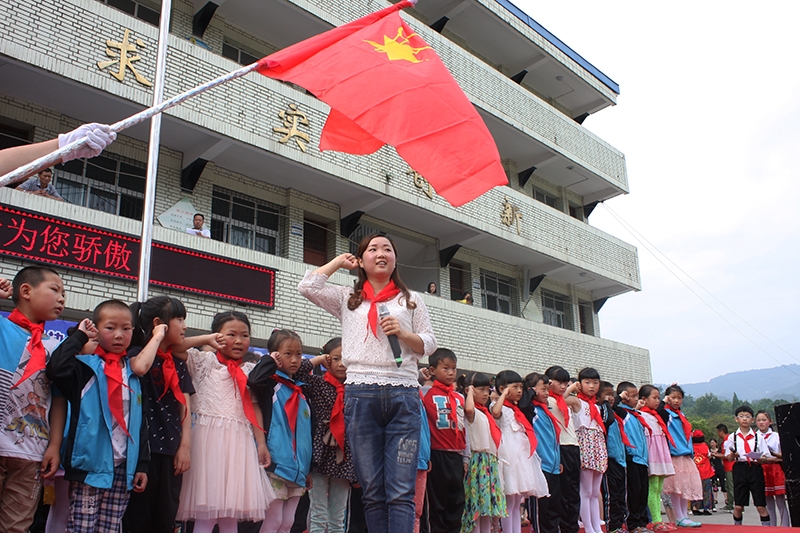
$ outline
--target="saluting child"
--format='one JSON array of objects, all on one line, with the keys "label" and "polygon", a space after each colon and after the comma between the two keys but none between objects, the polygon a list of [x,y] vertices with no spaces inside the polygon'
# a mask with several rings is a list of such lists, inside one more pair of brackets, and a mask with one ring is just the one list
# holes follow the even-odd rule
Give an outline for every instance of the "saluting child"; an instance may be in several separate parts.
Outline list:
[{"label": "saluting child", "polygon": [[262,358],[248,377],[248,383],[264,413],[271,411],[267,441],[271,462],[266,471],[277,499],[268,508],[260,532],[265,533],[288,532],[292,526],[297,506],[308,485],[312,454],[311,412],[301,388],[303,383],[293,379],[302,362],[302,342],[297,333],[284,329],[275,329],[268,341],[269,356]]},{"label": "saluting child", "polygon": [[[526,395],[530,393],[530,399],[532,410],[532,423],[537,439],[536,453],[540,457],[542,471],[547,481],[549,496],[539,498],[537,502],[537,509],[539,533],[559,533],[559,527],[561,503],[560,490],[561,467],[560,456],[560,426],[558,420],[548,407],[547,401],[549,397],[549,378],[545,375],[533,373],[526,376],[525,381],[527,388]],[[529,504],[529,512],[532,517],[531,508]]]},{"label": "saluting child", "polygon": [[653,524],[652,530],[657,532],[673,530],[669,524],[661,521],[661,495],[665,478],[676,474],[669,453],[669,444],[667,440],[671,439],[665,422],[661,416],[656,410],[660,402],[660,391],[652,385],[647,384],[640,387],[639,394],[640,409],[649,429],[646,439],[648,452],[648,506]]},{"label": "saluting child", "polygon": [[626,502],[628,511],[626,523],[628,531],[638,533],[646,533],[648,521],[648,496],[649,492],[648,469],[648,450],[646,437],[651,431],[642,413],[636,409],[639,399],[639,392],[635,385],[629,382],[620,382],[617,387],[617,396],[614,408],[615,412],[623,421],[622,426],[628,439],[625,445],[626,476],[627,496]]},{"label": "saluting child", "polygon": [[[309,533],[344,533],[345,515],[351,484],[357,482],[352,461],[351,450],[345,431],[344,416],[344,405],[346,370],[342,363],[342,345],[340,336],[328,341],[322,348],[323,354],[310,359],[304,359],[294,377],[296,381],[303,382],[302,388],[309,402],[312,414],[312,458],[309,523]],[[313,367],[325,364],[327,371],[322,377],[313,373]]]},{"label": "saluting child", "polygon": [[625,431],[623,419],[614,411],[615,391],[613,386],[610,382],[602,381],[598,395],[600,411],[607,430],[607,438],[606,443],[608,454],[608,467],[603,477],[603,501],[608,533],[621,532],[627,515],[626,496],[626,474],[627,464],[625,446],[631,444]]},{"label": "saluting child", "polygon": [[483,373],[475,372],[459,377],[459,386],[464,392],[466,397],[464,411],[471,454],[464,483],[465,501],[461,527],[461,532],[491,533],[493,517],[507,517],[507,511],[497,455],[502,435],[499,427],[487,408],[491,383],[489,377]]},{"label": "saluting child", "polygon": [[[67,532],[118,531],[131,491],[141,492],[146,489],[149,455],[147,428],[143,418],[140,377],[147,372],[166,331],[166,324],[156,328],[150,341],[134,359],[128,360],[127,353],[133,330],[132,316],[127,304],[118,300],[108,300],[95,307],[92,320],[84,319],[76,331],[57,348],[47,366],[47,375],[67,398],[70,405],[70,418],[63,464],[66,480],[70,481],[70,507]],[[93,355],[79,355],[85,345],[95,337],[99,343]]]}]

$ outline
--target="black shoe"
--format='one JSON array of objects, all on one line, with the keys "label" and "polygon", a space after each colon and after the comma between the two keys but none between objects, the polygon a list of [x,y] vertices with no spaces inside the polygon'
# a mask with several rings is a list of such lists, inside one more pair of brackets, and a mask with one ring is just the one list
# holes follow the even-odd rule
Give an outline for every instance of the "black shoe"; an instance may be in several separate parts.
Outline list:
[{"label": "black shoe", "polygon": [[709,516],[713,515],[712,514],[712,512],[708,510],[703,510],[702,515]]},{"label": "black shoe", "polygon": [[704,513],[698,510],[693,510],[692,513],[695,516],[702,516],[703,514]]}]

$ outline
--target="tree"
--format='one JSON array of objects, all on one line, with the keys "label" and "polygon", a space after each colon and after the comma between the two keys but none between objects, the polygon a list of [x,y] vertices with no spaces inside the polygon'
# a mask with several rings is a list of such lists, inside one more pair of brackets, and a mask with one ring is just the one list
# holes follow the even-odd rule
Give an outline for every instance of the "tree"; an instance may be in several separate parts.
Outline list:
[{"label": "tree", "polygon": [[696,399],[691,410],[696,417],[703,418],[707,418],[715,414],[724,412],[724,402],[712,393],[708,393]]},{"label": "tree", "polygon": [[733,397],[731,403],[734,410],[740,406],[742,405],[742,403],[739,399],[736,393],[737,392],[734,392]]}]

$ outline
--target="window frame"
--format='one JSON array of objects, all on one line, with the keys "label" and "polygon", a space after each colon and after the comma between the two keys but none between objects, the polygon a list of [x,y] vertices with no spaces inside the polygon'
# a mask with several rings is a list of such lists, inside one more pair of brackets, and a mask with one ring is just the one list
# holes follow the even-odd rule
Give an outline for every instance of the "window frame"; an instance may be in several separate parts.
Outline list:
[{"label": "window frame", "polygon": [[[516,284],[513,279],[494,272],[481,269],[480,274],[481,296],[481,307],[485,309],[494,311],[511,316],[516,316],[515,308]],[[507,287],[508,293],[503,295],[502,287]],[[507,306],[507,311],[503,309],[502,302],[506,302]],[[494,306],[489,305],[494,301]]]},{"label": "window frame", "polygon": [[[221,187],[215,185],[212,190],[211,227],[211,239],[263,253],[279,256],[282,250],[281,239],[281,232],[284,214],[282,206]],[[261,225],[259,215],[263,213],[269,219],[275,217],[274,226]],[[271,248],[257,247],[260,238],[271,244]],[[248,209],[252,209],[252,222],[242,219]],[[223,215],[220,211],[222,201],[227,203],[227,215]],[[234,235],[238,235],[241,240],[233,239]],[[234,210],[238,207],[238,211],[234,217]]]},{"label": "window frame", "polygon": [[[571,321],[571,309],[572,303],[569,296],[550,290],[544,289],[541,291],[542,303],[542,316],[544,324],[563,329],[572,330]],[[557,302],[563,304],[563,309],[559,309],[555,306]],[[548,300],[553,302],[553,306],[548,306]]]}]

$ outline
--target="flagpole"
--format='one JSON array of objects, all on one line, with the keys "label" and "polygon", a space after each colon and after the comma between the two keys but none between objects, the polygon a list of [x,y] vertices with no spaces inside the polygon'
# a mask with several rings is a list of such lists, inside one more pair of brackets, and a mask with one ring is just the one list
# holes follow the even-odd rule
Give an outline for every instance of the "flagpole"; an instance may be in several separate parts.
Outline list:
[{"label": "flagpole", "polygon": [[[115,123],[110,126],[111,131],[119,132],[147,120],[208,90],[243,76],[259,68],[260,62],[255,62],[190,89],[172,98]],[[61,162],[62,157],[86,144],[86,136],[72,143],[37,159],[30,163],[22,166],[0,177],[0,188],[19,182],[40,171]]]},{"label": "flagpole", "polygon": [[[148,159],[145,192],[143,209],[138,278],[137,301],[145,302],[148,297],[154,213],[161,131],[161,124],[162,114],[152,116],[148,150]],[[166,55],[168,46],[171,9],[171,0],[162,0],[159,29],[156,69],[154,83],[153,108],[162,103],[165,83]]]}]

